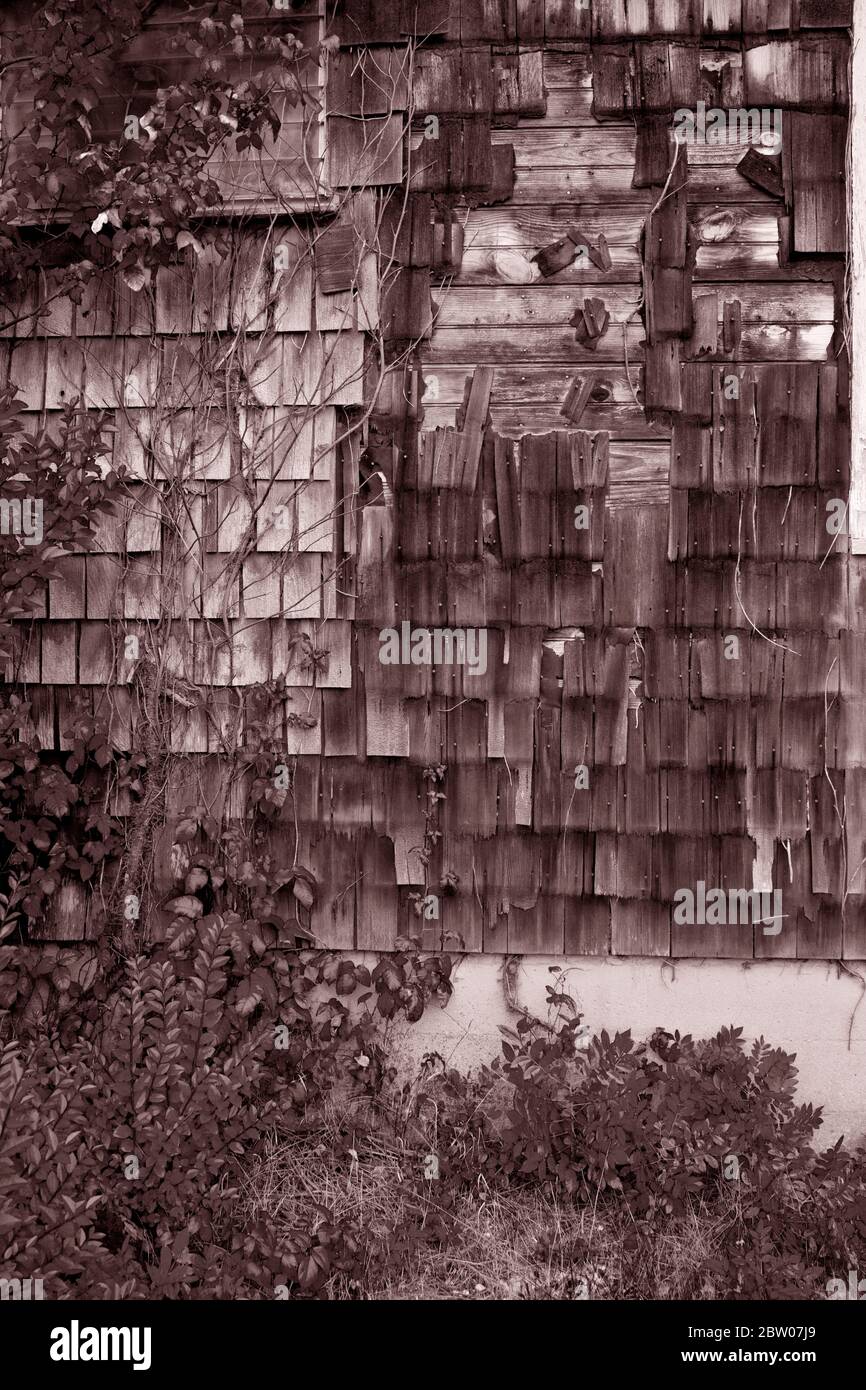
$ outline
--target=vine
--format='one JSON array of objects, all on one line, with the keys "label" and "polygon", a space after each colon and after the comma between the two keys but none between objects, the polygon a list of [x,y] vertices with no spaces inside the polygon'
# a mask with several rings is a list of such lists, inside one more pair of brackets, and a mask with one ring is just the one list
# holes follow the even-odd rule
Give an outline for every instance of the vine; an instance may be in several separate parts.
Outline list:
[{"label": "vine", "polygon": [[[4,330],[17,334],[10,369],[14,380],[23,337],[50,345],[59,313],[97,324],[111,303],[109,337],[97,340],[78,328],[74,346],[83,361],[74,417],[92,430],[96,397],[118,464],[107,477],[125,526],[101,552],[116,558],[109,665],[87,752],[101,764],[104,864],[99,876],[98,920],[127,953],[141,948],[156,921],[164,931],[177,905],[200,918],[217,892],[274,921],[287,908],[299,938],[307,931],[317,884],[304,864],[296,820],[286,853],[269,846],[273,824],[294,792],[298,746],[319,723],[319,693],[329,668],[328,624],[353,586],[352,562],[332,541],[369,500],[342,465],[346,452],[364,433],[384,380],[412,357],[414,343],[389,344],[379,316],[405,211],[350,171],[339,190],[327,186],[320,87],[336,42],[315,32],[304,4],[280,14],[258,0],[218,1],[182,16],[156,47],[144,0],[54,0],[35,7],[25,26],[4,25],[2,78],[12,113],[3,131],[0,264],[11,287]],[[323,293],[319,273],[347,234],[353,246],[350,266],[338,255],[341,290]],[[243,205],[225,180],[239,162],[261,192]],[[262,656],[271,617],[289,617],[273,651],[273,672]],[[269,161],[288,141],[296,156],[289,177],[273,175]],[[395,101],[414,60],[409,43],[391,74]],[[46,576],[43,551],[17,560],[32,565],[34,591]],[[174,793],[180,780],[194,791],[178,824]],[[41,881],[54,892],[72,861]],[[36,901],[31,890],[27,906],[44,915],[50,892]],[[120,598],[130,587],[141,596],[137,611]],[[133,54],[155,54],[149,70]]]}]

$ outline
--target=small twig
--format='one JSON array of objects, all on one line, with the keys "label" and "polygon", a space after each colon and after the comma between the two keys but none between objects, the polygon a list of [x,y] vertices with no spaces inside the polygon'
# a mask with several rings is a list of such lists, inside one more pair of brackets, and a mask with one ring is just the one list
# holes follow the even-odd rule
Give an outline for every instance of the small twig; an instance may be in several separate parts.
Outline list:
[{"label": "small twig", "polygon": [[851,1051],[852,1036],[855,1017],[866,993],[866,979],[861,974],[850,967],[843,960],[839,959],[835,962],[839,970],[857,980],[861,987],[860,996],[852,1011],[849,1022],[847,1041],[847,1051]]},{"label": "small twig", "polygon": [[516,955],[507,955],[503,963],[502,974],[503,990],[506,1004],[509,1010],[552,1035],[556,1037],[556,1028],[548,1022],[540,1019],[519,1003],[517,996],[517,975],[519,963],[522,958]]}]

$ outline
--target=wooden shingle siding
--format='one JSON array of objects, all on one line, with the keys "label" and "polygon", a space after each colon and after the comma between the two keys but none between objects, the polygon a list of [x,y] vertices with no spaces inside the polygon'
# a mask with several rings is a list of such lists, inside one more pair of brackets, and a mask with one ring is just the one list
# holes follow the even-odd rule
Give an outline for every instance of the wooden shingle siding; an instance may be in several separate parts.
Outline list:
[{"label": "wooden shingle siding", "polygon": [[[223,58],[226,73],[239,87],[256,83],[266,94],[280,124],[277,133],[265,128],[257,160],[230,134],[218,141],[207,163],[207,173],[217,183],[227,206],[239,214],[267,203],[302,206],[321,192],[316,60],[304,54],[287,85],[283,68],[274,59],[270,39],[297,40],[308,50],[316,49],[323,7],[319,0],[294,0],[288,5],[243,2],[239,7],[249,48]],[[99,78],[100,98],[89,108],[87,125],[95,145],[122,139],[127,119],[141,117],[156,104],[159,92],[177,83],[195,83],[197,59],[183,43],[195,18],[194,9],[175,0],[156,0],[142,7],[143,23],[105,79]],[[4,142],[14,154],[15,142],[25,129],[31,108],[33,89],[28,69],[16,73],[15,93],[4,101],[3,122]],[[25,32],[33,21],[34,0],[11,0],[3,7],[9,27]],[[47,194],[43,201],[34,203],[29,220],[37,224],[66,210]],[[39,135],[39,146],[48,146],[52,138],[46,126]]]},{"label": "wooden shingle siding", "polygon": [[[853,959],[866,943],[866,757],[862,657],[866,569],[826,521],[849,490],[849,364],[843,340],[849,4],[747,0],[441,0],[337,4],[324,119],[326,167],[339,214],[214,227],[202,256],[166,270],[138,297],[108,279],[82,302],[35,316],[46,287],[28,283],[3,315],[2,361],[35,420],[48,426],[73,397],[109,413],[112,460],[129,468],[129,509],[106,526],[93,553],[69,555],[47,586],[45,609],[23,631],[9,676],[32,687],[40,737],[59,746],[73,694],[89,708],[110,697],[117,746],[136,748],[142,717],[124,638],[165,645],[175,679],[200,688],[203,708],[173,704],[170,741],[178,760],[160,870],[170,890],[171,823],[196,794],[184,791],[187,763],[229,815],[243,812],[242,788],[219,792],[236,734],[254,726],[258,686],[284,680],[277,730],[293,787],[270,831],[275,856],[293,853],[320,884],[310,929],[333,947],[389,949],[408,932],[430,945],[479,952]],[[671,910],[676,894],[699,883],[725,890],[782,889],[784,927],[677,923]],[[781,155],[774,161],[741,121],[725,144],[672,141],[673,113],[700,103],[723,111],[760,106],[783,111]],[[402,626],[484,631],[486,663],[383,663],[382,632]],[[45,935],[95,934],[99,924],[67,901]],[[226,348],[237,334],[242,380],[226,377]],[[435,894],[439,916],[420,919],[412,895]],[[444,768],[430,822],[429,773]]]}]

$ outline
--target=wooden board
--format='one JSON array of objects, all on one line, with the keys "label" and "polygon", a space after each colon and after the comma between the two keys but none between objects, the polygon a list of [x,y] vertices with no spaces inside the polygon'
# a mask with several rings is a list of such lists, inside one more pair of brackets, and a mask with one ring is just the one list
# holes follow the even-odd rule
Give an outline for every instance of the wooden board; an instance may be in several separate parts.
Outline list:
[{"label": "wooden board", "polygon": [[[533,127],[492,134],[494,143],[511,143],[514,148],[516,169],[569,168],[603,169],[612,165],[634,170],[636,141],[633,124],[606,123],[600,126],[596,121],[592,126]],[[724,143],[715,144],[694,142],[688,149],[690,180],[696,168],[735,168],[748,148],[759,143],[758,133],[737,128]]]},{"label": "wooden board", "polygon": [[[544,327],[524,328],[516,335],[513,326],[485,326],[483,337],[472,327],[438,328],[433,334],[424,359],[432,365],[485,362],[498,364],[541,363],[573,364],[576,369],[600,362],[624,362],[623,331],[621,325],[613,326],[601,341],[595,352],[576,343],[573,330],[549,323]],[[740,341],[738,357],[740,361],[825,361],[833,335],[833,323],[827,322],[808,326],[758,325],[745,327]],[[632,369],[641,360],[644,329],[633,322],[626,329],[625,340]],[[721,348],[707,360],[728,360]]]},{"label": "wooden board", "polygon": [[[555,285],[534,284],[530,286],[455,286],[443,292],[434,291],[436,333],[464,326],[491,325],[518,325],[530,331],[536,324],[567,325],[585,294]],[[787,284],[729,286],[728,296],[740,300],[744,324],[772,324],[806,326],[817,324],[832,324],[834,316],[833,287],[819,282],[805,281]],[[634,287],[606,284],[599,291],[615,325],[634,314],[640,300],[640,292]],[[715,287],[719,296],[719,323],[723,318],[723,305],[726,292],[723,282]]]}]

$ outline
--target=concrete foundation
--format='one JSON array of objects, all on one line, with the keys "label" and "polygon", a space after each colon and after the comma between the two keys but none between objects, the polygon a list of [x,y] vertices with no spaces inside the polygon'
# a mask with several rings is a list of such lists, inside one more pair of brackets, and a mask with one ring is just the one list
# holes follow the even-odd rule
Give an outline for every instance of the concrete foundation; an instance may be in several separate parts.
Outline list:
[{"label": "concrete foundation", "polygon": [[[815,1141],[822,1147],[844,1134],[849,1144],[866,1134],[866,1004],[859,981],[829,962],[687,960],[671,962],[645,958],[525,957],[518,965],[517,988],[520,1005],[545,1018],[545,988],[557,979],[549,967],[565,971],[564,990],[572,995],[592,1032],[630,1028],[634,1037],[646,1037],[658,1026],[703,1038],[725,1025],[741,1026],[748,1041],[761,1035],[771,1044],[796,1054],[799,1073],[798,1101],[824,1106],[824,1123]],[[468,1071],[500,1053],[500,1023],[514,1027],[515,1015],[507,1008],[502,981],[502,956],[462,957],[455,971],[453,996],[445,1009],[430,1007],[417,1024],[398,1027],[398,1056],[409,1065],[433,1050],[441,1054],[448,1064]],[[866,980],[866,961],[845,963]]]}]

